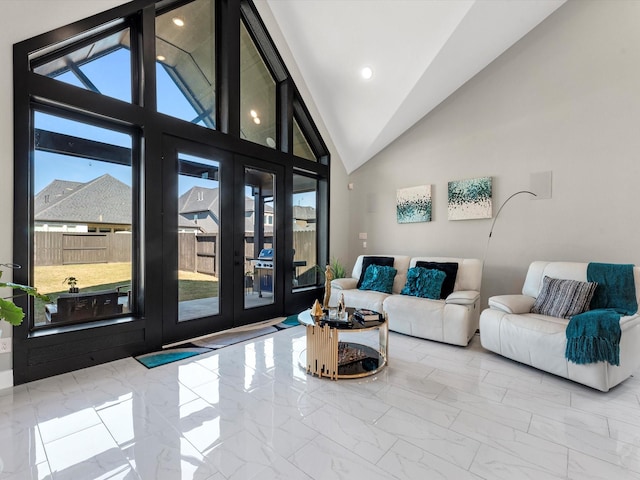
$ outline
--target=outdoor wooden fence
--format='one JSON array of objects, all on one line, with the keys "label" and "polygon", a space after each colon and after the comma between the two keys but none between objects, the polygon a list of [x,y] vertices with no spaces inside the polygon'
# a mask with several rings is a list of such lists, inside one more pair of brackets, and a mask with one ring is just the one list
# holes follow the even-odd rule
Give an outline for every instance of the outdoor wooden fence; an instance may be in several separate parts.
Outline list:
[{"label": "outdoor wooden fence", "polygon": [[[35,265],[41,266],[97,263],[130,262],[132,249],[132,235],[128,233],[109,233],[47,232],[39,231],[34,233]],[[216,275],[218,270],[217,252],[218,248],[216,235],[206,234],[178,233],[178,261],[180,270]],[[306,262],[306,266],[296,268],[296,277],[316,265],[316,254],[315,231],[307,232],[294,232],[294,244],[295,253],[294,260]],[[246,244],[251,250],[246,250],[251,252],[253,247]]]},{"label": "outdoor wooden fence", "polygon": [[75,264],[117,262],[130,262],[132,248],[131,244],[132,238],[131,234],[125,233],[99,233],[43,232],[39,231],[34,233],[35,265],[40,266]]},{"label": "outdoor wooden fence", "polygon": [[179,233],[178,250],[178,258],[179,270],[202,273],[215,276],[218,269],[217,264],[216,253],[217,249],[216,245],[217,235],[205,234]]}]

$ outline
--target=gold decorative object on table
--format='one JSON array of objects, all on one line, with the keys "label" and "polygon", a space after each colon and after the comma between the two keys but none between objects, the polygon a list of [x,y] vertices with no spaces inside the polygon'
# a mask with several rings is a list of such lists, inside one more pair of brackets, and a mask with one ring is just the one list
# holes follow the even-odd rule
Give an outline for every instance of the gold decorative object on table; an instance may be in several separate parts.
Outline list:
[{"label": "gold decorative object on table", "polygon": [[333,273],[330,265],[327,265],[325,272],[325,291],[323,303],[323,308],[328,310],[331,291],[331,282],[333,279]]},{"label": "gold decorative object on table", "polygon": [[320,304],[317,299],[316,299],[311,310],[311,314],[314,318],[315,322],[317,323],[319,322],[323,315],[323,310]]}]

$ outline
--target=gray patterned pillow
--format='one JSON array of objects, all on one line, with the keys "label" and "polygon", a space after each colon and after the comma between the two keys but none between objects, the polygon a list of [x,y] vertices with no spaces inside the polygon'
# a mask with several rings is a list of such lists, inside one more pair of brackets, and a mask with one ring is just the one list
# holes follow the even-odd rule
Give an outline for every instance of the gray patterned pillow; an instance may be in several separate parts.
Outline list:
[{"label": "gray patterned pillow", "polygon": [[583,282],[572,280],[558,279],[545,276],[543,280],[543,286],[530,312],[562,318],[568,318],[588,310],[590,302],[595,292],[597,285],[595,282]]}]

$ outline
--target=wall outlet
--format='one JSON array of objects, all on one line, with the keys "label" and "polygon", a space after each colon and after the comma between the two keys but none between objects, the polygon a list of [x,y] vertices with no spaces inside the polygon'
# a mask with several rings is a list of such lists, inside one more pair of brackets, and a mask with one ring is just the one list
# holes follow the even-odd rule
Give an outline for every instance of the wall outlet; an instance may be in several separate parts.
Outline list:
[{"label": "wall outlet", "polygon": [[0,353],[10,353],[12,350],[12,339],[10,338],[0,338]]}]

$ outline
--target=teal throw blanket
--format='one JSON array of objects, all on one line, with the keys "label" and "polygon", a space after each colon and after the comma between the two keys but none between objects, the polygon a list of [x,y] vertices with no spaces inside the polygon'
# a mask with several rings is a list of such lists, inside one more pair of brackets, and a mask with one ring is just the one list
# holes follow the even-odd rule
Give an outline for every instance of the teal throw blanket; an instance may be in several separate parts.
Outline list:
[{"label": "teal throw blanket", "polygon": [[585,364],[606,361],[613,365],[619,365],[619,345],[621,334],[619,321],[621,316],[634,314],[638,309],[633,271],[634,265],[590,263],[587,269],[587,281],[598,283],[594,296],[590,303],[590,310],[572,317],[566,329],[567,344],[565,355],[568,360],[578,364]]}]

